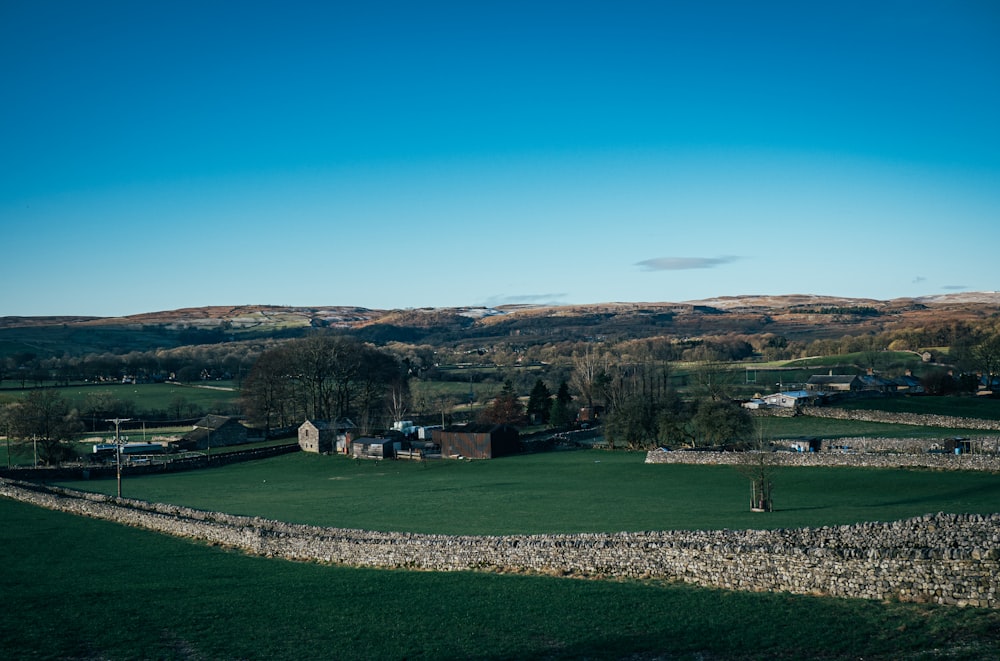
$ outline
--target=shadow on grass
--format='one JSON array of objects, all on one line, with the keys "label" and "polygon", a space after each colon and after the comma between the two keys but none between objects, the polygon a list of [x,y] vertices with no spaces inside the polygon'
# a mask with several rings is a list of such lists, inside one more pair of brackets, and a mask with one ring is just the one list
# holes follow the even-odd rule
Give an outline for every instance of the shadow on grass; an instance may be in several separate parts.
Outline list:
[{"label": "shadow on grass", "polygon": [[985,494],[995,493],[998,502],[1000,502],[1000,482],[996,485],[988,487],[972,487],[943,492],[935,492],[920,496],[915,496],[908,498],[888,501],[874,502],[868,507],[875,508],[890,506],[902,506],[915,505],[927,502],[940,502],[944,500],[953,500],[957,501],[974,496],[978,499],[982,498]]}]

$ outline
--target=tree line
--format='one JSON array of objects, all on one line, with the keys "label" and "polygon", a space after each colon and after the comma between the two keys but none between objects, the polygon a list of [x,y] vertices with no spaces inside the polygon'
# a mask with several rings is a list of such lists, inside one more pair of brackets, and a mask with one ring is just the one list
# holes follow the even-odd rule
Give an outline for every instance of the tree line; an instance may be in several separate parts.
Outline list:
[{"label": "tree line", "polygon": [[[476,361],[496,364],[504,386],[479,409],[468,409],[482,421],[544,425],[559,429],[573,423],[580,408],[600,417],[606,438],[613,447],[645,448],[654,445],[713,445],[753,435],[748,414],[732,402],[721,364],[769,349],[781,351],[790,345],[783,337],[766,335],[753,337],[733,336],[706,338],[681,345],[667,338],[645,338],[614,343],[580,342],[560,347],[572,353],[548,356],[515,349],[512,345],[473,348]],[[199,376],[230,368],[243,375],[241,409],[251,424],[269,429],[291,427],[307,419],[324,420],[351,419],[363,433],[376,432],[413,413],[429,415],[431,406],[443,414],[455,401],[416,399],[410,385],[445,377],[442,362],[469,360],[470,350],[395,343],[380,348],[348,335],[321,331],[300,339],[196,347],[112,356],[85,356],[63,361],[80,374],[161,373],[172,368],[199,367]],[[827,355],[849,350],[867,355],[873,364],[883,349],[902,349],[924,340],[949,340],[948,362],[958,368],[950,373],[945,367],[929,368],[923,378],[929,392],[943,393],[975,389],[980,382],[991,383],[1000,377],[1000,323],[976,325],[957,324],[831,340],[816,340],[808,346]],[[87,401],[78,411],[57,396],[40,391],[5,409],[1,420],[8,438],[41,442],[44,457],[59,460],[58,440],[79,433],[88,416],[131,415],[112,401]],[[699,357],[698,366],[685,375],[685,391],[675,389],[671,368],[682,357]],[[9,378],[11,364],[35,360],[41,370],[58,370],[57,362],[43,363],[26,353],[3,361]],[[513,368],[526,357],[529,364],[545,367],[541,373]],[[179,418],[189,412],[178,399],[174,413]]]},{"label": "tree line", "polygon": [[307,419],[332,421],[348,418],[364,433],[386,426],[387,419],[399,413],[405,405],[403,395],[407,390],[408,373],[402,362],[392,355],[354,338],[340,335],[317,334],[309,337],[289,341],[266,351],[257,359],[242,388],[242,399],[246,415],[266,429],[280,428],[298,424]]}]

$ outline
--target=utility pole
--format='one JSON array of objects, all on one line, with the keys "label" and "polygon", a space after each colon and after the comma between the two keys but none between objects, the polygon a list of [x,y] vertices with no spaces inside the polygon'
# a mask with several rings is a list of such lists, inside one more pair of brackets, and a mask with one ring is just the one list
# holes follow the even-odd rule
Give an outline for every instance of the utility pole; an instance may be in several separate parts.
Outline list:
[{"label": "utility pole", "polygon": [[117,496],[120,500],[122,494],[121,452],[120,427],[121,423],[130,421],[130,419],[113,418],[115,419],[105,419],[105,422],[110,422],[115,424],[116,465],[117,471]]}]

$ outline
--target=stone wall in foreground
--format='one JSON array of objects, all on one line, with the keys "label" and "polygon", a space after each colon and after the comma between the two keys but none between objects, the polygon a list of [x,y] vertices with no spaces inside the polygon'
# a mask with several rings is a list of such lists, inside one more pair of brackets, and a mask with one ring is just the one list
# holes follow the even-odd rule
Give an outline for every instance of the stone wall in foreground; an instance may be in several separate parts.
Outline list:
[{"label": "stone wall in foreground", "polygon": [[447,571],[470,570],[674,579],[702,586],[737,590],[770,591],[876,599],[891,599],[996,608],[1000,606],[1000,516],[936,514],[897,522],[793,530],[685,531],[548,535],[459,536],[377,532],[300,525],[91,494],[11,480],[0,480],[0,495],[48,508],[240,549],[263,556],[356,566]]}]

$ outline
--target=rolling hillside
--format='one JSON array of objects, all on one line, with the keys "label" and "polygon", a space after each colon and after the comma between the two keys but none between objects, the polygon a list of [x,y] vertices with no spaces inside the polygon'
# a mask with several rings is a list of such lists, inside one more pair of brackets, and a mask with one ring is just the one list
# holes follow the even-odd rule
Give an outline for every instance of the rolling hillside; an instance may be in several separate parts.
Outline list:
[{"label": "rolling hillside", "polygon": [[125,317],[0,317],[0,356],[26,351],[41,356],[101,352],[118,353],[250,339],[300,336],[312,328],[338,329],[376,343],[391,341],[449,345],[473,342],[487,343],[516,336],[521,344],[592,338],[623,339],[655,336],[696,337],[708,335],[773,333],[790,339],[813,340],[935,324],[978,321],[1000,314],[1000,292],[980,292],[883,301],[803,295],[728,297],[678,303],[610,303],[556,306],[511,305],[494,308],[477,307],[380,310],[349,306],[288,307],[263,305],[217,306],[146,313]]}]

